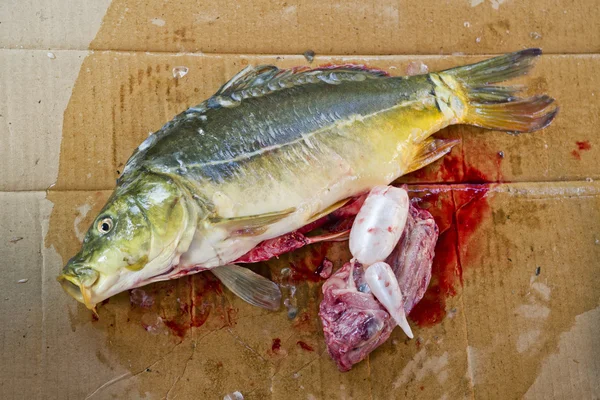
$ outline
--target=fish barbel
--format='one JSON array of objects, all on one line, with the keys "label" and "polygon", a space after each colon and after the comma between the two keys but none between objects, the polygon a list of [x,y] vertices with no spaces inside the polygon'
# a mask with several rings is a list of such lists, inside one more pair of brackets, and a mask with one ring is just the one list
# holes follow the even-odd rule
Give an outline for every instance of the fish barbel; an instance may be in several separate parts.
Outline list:
[{"label": "fish barbel", "polygon": [[58,279],[66,291],[89,308],[117,293],[154,282],[210,269],[235,292],[258,303],[262,294],[266,298],[262,305],[272,309],[278,307],[270,281],[232,263],[262,242],[296,230],[344,205],[350,199],[367,192],[376,185],[385,185],[444,156],[459,141],[430,137],[437,131],[451,124],[468,124],[490,129],[527,133],[543,128],[552,121],[558,110],[550,97],[543,95],[522,99],[517,96],[518,88],[495,85],[500,82],[526,74],[541,51],[537,49],[528,49],[445,71],[409,77],[391,77],[383,71],[352,65],[312,69],[302,68],[283,70],[273,66],[248,67],[223,86],[208,100],[178,115],[140,145],[128,161],[113,193],[86,234],[80,251],[67,263]]}]

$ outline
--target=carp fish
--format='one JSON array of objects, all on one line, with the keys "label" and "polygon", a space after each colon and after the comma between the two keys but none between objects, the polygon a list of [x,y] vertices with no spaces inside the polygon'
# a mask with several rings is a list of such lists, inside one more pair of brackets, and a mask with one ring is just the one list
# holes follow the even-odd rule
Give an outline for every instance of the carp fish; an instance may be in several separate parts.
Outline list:
[{"label": "carp fish", "polygon": [[250,303],[273,309],[279,308],[280,293],[273,282],[235,263],[262,243],[296,231],[333,212],[379,185],[388,185],[399,177],[433,162],[448,153],[459,140],[432,138],[436,131],[453,124],[465,124],[512,132],[531,132],[549,125],[558,111],[551,97],[540,95],[527,98],[518,97],[519,87],[502,86],[498,83],[526,74],[541,53],[540,49],[527,49],[444,71],[408,77],[392,77],[383,71],[355,65],[284,69],[273,66],[249,66],[236,75],[207,100],[181,113],[141,143],[127,162],[114,191],[85,235],[80,251],[68,261],[58,279],[67,293],[93,310],[98,303],[122,291],[210,269],[227,287]]}]

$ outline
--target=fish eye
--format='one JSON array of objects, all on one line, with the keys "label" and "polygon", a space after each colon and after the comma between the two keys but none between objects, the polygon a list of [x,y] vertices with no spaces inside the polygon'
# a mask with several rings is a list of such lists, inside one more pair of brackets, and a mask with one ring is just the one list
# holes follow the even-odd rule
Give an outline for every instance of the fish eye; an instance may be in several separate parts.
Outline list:
[{"label": "fish eye", "polygon": [[105,234],[111,231],[113,227],[113,222],[112,218],[108,217],[106,217],[98,221],[97,227],[98,231],[102,234]]}]

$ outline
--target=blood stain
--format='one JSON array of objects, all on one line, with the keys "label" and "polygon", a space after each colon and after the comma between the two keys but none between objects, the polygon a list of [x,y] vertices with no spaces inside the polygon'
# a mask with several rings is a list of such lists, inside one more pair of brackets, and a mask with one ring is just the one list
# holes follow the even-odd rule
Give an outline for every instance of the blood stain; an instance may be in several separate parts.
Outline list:
[{"label": "blood stain", "polygon": [[314,348],[306,343],[302,341],[297,341],[297,345],[301,347],[302,349],[310,352],[314,351]]},{"label": "blood stain", "polygon": [[571,155],[577,160],[581,160],[581,151],[586,151],[590,150],[592,146],[591,146],[590,142],[586,140],[587,141],[576,141],[577,149],[571,151]]},{"label": "blood stain", "polygon": [[591,146],[590,142],[586,140],[587,141],[577,141],[576,144],[579,150],[590,150],[592,146]]},{"label": "blood stain", "polygon": [[302,257],[299,260],[295,260],[289,263],[291,273],[290,277],[292,281],[297,282],[307,281],[314,282],[324,281],[324,279],[320,274],[319,268],[326,260],[327,252],[332,244],[328,242],[324,242],[307,247],[305,251],[301,253]]},{"label": "blood stain", "polygon": [[212,314],[216,322],[221,326],[227,325],[231,326],[235,321],[236,311],[230,307],[220,306],[218,299],[223,293],[219,281],[211,274],[201,273],[174,281],[157,283],[144,288],[148,296],[152,296],[153,302],[149,302],[143,307],[139,307],[139,296],[129,296],[132,307],[130,316],[135,321],[137,320],[146,328],[143,318],[146,314],[156,314],[173,335],[182,338],[187,334],[190,329],[204,325]]},{"label": "blood stain", "polygon": [[[431,326],[441,322],[446,315],[446,301],[448,297],[456,296],[458,287],[463,284],[463,264],[472,257],[475,250],[465,246],[483,221],[492,214],[487,199],[490,181],[502,181],[500,166],[502,158],[497,156],[497,171],[490,172],[496,179],[491,179],[487,174],[470,165],[466,165],[457,157],[445,157],[442,167],[442,181],[447,182],[457,181],[468,183],[432,186],[425,189],[417,188],[412,191],[411,195],[418,205],[432,213],[440,231],[432,267],[432,277],[428,288],[423,298],[412,310],[409,317],[420,326]],[[458,175],[456,171],[462,171],[462,176]]]},{"label": "blood stain", "polygon": [[169,320],[163,319],[163,323],[167,326],[173,335],[183,338],[186,334],[190,327],[190,326],[189,322],[179,323],[178,321],[174,320]]},{"label": "blood stain", "polygon": [[275,338],[274,340],[273,338],[271,350],[275,353],[279,352],[279,351],[281,347],[281,339],[279,338]]},{"label": "blood stain", "polygon": [[313,322],[309,313],[307,312],[301,312],[293,324],[294,328],[301,330],[309,331],[313,330]]}]

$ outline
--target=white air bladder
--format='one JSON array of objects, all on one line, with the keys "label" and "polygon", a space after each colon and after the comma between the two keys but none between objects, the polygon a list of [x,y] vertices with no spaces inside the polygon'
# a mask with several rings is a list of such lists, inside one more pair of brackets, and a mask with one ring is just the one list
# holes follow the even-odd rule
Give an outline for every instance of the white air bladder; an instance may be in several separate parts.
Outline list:
[{"label": "white air bladder", "polygon": [[365,279],[371,291],[409,338],[414,338],[407,320],[404,308],[404,299],[397,279],[391,267],[384,261],[392,252],[401,238],[407,221],[410,204],[407,192],[403,189],[389,186],[377,186],[371,190],[357,216],[350,232],[350,250],[353,256],[365,269]]},{"label": "white air bladder", "polygon": [[349,246],[353,256],[363,265],[371,265],[378,261],[383,261],[389,256],[401,237],[407,220],[410,203],[406,190],[399,188],[387,186],[378,186],[371,190],[357,216],[351,230]]}]

